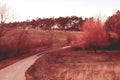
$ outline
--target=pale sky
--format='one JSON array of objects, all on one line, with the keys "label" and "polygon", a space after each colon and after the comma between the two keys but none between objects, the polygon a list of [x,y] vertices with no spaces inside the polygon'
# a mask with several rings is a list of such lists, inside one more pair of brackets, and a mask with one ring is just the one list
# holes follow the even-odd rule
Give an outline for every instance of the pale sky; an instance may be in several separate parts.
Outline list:
[{"label": "pale sky", "polygon": [[118,10],[120,10],[120,0],[0,0],[1,3],[6,3],[13,12],[14,10],[14,17],[15,19],[13,20],[19,21],[23,21],[29,19],[29,20],[36,19],[38,17],[44,18],[49,17],[70,16],[74,16],[72,15],[78,16],[82,16],[83,18],[88,17],[94,17],[99,14],[100,14],[105,17],[111,16],[114,13]]}]

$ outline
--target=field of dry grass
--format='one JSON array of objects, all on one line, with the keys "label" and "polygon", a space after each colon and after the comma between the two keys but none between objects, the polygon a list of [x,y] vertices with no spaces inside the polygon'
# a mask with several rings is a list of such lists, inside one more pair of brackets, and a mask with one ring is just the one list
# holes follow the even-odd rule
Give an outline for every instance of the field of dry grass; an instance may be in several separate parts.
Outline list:
[{"label": "field of dry grass", "polygon": [[12,30],[8,32],[1,38],[0,39],[0,68],[2,68],[11,64],[21,59],[31,55],[36,54],[36,52],[40,52],[45,50],[47,49],[60,47],[65,45],[69,45],[68,38],[70,38],[70,37],[75,35],[79,33],[77,32],[71,31],[73,32],[67,31],[63,31],[51,30],[53,31],[45,30],[40,30],[30,29],[26,30],[22,29],[15,29],[13,30]]},{"label": "field of dry grass", "polygon": [[65,50],[57,52],[44,55],[36,61],[34,65],[33,65],[27,70],[26,75],[26,79],[29,80],[120,80],[120,62],[119,64],[120,58],[120,51],[98,51],[96,55],[93,51],[77,51],[70,49],[66,50]]}]

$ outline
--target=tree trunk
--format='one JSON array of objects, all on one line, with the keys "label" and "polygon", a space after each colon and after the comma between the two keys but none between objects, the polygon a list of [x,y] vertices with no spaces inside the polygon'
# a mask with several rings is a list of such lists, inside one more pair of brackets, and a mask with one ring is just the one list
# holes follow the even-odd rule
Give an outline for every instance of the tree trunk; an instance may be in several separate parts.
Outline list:
[{"label": "tree trunk", "polygon": [[97,48],[95,47],[93,47],[94,53],[97,53]]}]

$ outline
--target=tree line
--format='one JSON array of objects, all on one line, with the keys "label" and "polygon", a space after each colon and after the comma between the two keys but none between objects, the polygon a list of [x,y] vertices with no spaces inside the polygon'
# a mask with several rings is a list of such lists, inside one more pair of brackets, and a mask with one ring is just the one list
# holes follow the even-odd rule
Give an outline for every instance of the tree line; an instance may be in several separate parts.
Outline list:
[{"label": "tree line", "polygon": [[22,29],[27,28],[34,28],[35,30],[35,28],[43,30],[51,30],[55,29],[60,30],[66,30],[79,31],[80,29],[80,27],[84,21],[82,17],[72,16],[68,16],[66,17],[52,18],[39,18],[31,20],[32,21],[28,20],[20,22],[15,22],[5,23],[1,26],[4,26],[6,28],[24,28]]}]

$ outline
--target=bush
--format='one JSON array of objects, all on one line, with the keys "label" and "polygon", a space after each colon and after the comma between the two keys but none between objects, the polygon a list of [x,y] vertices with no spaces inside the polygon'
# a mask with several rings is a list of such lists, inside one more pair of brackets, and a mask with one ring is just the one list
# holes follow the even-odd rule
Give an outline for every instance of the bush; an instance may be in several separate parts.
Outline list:
[{"label": "bush", "polygon": [[23,51],[26,51],[28,46],[27,43],[28,45],[29,41],[27,42],[28,37],[27,39],[27,37],[28,35],[26,31],[24,30],[18,30],[20,31],[16,30],[13,30],[8,32],[2,37],[0,37],[0,60],[13,57],[20,55],[23,55],[21,54],[25,52]]}]

